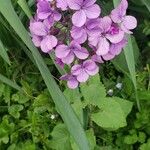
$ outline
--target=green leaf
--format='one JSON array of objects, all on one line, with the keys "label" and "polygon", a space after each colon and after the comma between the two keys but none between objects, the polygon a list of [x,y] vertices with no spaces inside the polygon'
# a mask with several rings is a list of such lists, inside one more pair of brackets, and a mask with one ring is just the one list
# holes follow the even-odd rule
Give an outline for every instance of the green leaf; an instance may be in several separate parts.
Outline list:
[{"label": "green leaf", "polygon": [[14,82],[7,78],[1,74],[0,75],[0,81],[4,83],[17,90],[20,91],[22,90],[21,87],[20,87]]},{"label": "green leaf", "polygon": [[3,44],[1,40],[0,41],[0,54],[3,59],[10,65],[11,64],[9,58],[8,53],[7,55],[7,51]]},{"label": "green leaf", "polygon": [[18,0],[18,3],[28,17],[30,19],[32,16],[31,12],[26,1],[27,0]]},{"label": "green leaf", "polygon": [[23,109],[23,106],[21,105],[13,105],[11,106],[10,106],[8,110],[10,115],[11,115],[15,118],[19,118],[20,116],[20,111],[24,110]]},{"label": "green leaf", "polygon": [[51,134],[52,136],[52,140],[48,142],[48,146],[52,148],[52,149],[59,150],[71,150],[71,145],[69,140],[70,136],[68,131],[67,130],[65,125],[63,124],[57,124],[54,128]]},{"label": "green leaf", "polygon": [[103,99],[104,98],[106,97],[106,90],[104,86],[100,81],[99,76],[99,74],[97,74],[97,75],[91,78],[88,82],[88,83],[83,84],[80,86],[81,92],[83,96],[85,101],[85,105],[93,104],[94,105],[98,105]]},{"label": "green leaf", "polygon": [[89,147],[87,139],[84,131],[78,119],[70,105],[63,95],[55,81],[50,73],[41,56],[39,52],[35,47],[32,42],[30,37],[28,33],[22,24],[14,10],[14,8],[13,8],[10,0],[1,0],[0,9],[0,11],[2,14],[6,19],[22,40],[30,50],[32,53],[34,59],[39,69],[47,87],[59,111],[61,116],[65,123],[68,129],[68,130],[73,137],[75,141],[78,145],[81,150],[89,150]]},{"label": "green leaf", "polygon": [[150,13],[150,1],[148,0],[142,0],[143,4],[146,6]]},{"label": "green leaf", "polygon": [[127,117],[127,115],[131,112],[133,104],[133,103],[127,100],[116,97],[111,98],[116,101],[116,102],[120,104],[120,106],[124,113],[125,117]]},{"label": "green leaf", "polygon": [[120,104],[111,98],[106,98],[106,99],[102,101],[99,107],[100,107],[100,111],[97,113],[92,114],[92,117],[91,117],[94,122],[98,125],[104,128],[111,130],[117,130],[118,128],[126,126],[126,121],[124,112],[121,107]]},{"label": "green leaf", "polygon": [[[86,135],[87,135],[90,146],[90,150],[95,150],[96,144],[96,137],[95,137],[93,129],[90,129],[86,131]],[[71,137],[70,142],[71,140],[71,146],[73,150],[79,150],[77,146],[72,139]]]}]

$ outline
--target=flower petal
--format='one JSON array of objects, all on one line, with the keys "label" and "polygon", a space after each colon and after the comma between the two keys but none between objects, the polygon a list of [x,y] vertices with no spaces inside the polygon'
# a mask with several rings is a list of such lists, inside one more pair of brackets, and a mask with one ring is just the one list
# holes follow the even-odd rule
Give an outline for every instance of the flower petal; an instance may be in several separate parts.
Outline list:
[{"label": "flower petal", "polygon": [[67,85],[70,89],[74,89],[78,87],[79,83],[75,78],[70,79],[68,82],[67,80]]},{"label": "flower petal", "polygon": [[63,11],[67,10],[68,4],[67,5],[67,0],[56,0],[57,4],[56,4],[59,9],[60,7]]},{"label": "flower petal", "polygon": [[84,10],[86,14],[87,18],[92,19],[96,18],[100,15],[101,11],[100,7],[98,6],[100,5],[95,4],[93,5],[88,7],[84,9]]},{"label": "flower petal", "polygon": [[75,54],[77,58],[82,59],[86,59],[89,55],[88,51],[84,48],[80,48],[82,49],[75,50],[74,53]]},{"label": "flower petal", "polygon": [[82,70],[81,65],[74,65],[71,69],[71,73],[76,76],[80,74]]},{"label": "flower petal", "polygon": [[77,80],[80,82],[86,82],[88,80],[89,76],[86,72],[82,69],[80,74],[77,76]]},{"label": "flower petal", "polygon": [[110,27],[111,29],[112,22],[110,17],[108,16],[104,16],[106,17],[101,18],[100,23],[99,25],[102,31],[106,33],[108,30],[109,32]]},{"label": "flower petal", "polygon": [[73,53],[71,51],[66,57],[62,58],[62,62],[69,65],[70,64],[73,62],[75,57]]},{"label": "flower petal", "polygon": [[83,0],[67,0],[69,8],[73,9],[74,10],[79,10],[81,7],[83,3]]},{"label": "flower petal", "polygon": [[80,27],[84,25],[86,21],[86,15],[84,11],[82,10],[75,12],[72,17],[72,21],[75,26]]},{"label": "flower petal", "polygon": [[64,45],[60,45],[56,47],[55,52],[56,57],[61,58],[63,58],[67,56],[70,52],[70,49],[69,51],[68,46]]},{"label": "flower petal", "polygon": [[84,4],[83,2],[84,7],[88,7],[92,5],[97,1],[95,0],[84,0]]},{"label": "flower petal", "polygon": [[107,33],[106,38],[110,40],[110,42],[115,43],[119,43],[124,37],[124,31],[118,30],[120,31],[116,34],[110,35],[112,34],[108,34]]},{"label": "flower petal", "polygon": [[123,21],[123,23],[122,23],[125,28],[129,30],[131,30],[135,28],[136,28],[137,24],[137,21],[135,17],[131,16],[126,16]]},{"label": "flower petal", "polygon": [[57,44],[57,38],[55,36],[49,35],[51,36],[47,36],[42,40],[41,45],[41,50],[46,53],[47,53],[53,49]]},{"label": "flower petal", "polygon": [[100,56],[100,55],[104,55],[108,53],[110,46],[110,45],[106,38],[100,38],[97,49],[96,54]]},{"label": "flower petal", "polygon": [[111,20],[112,18],[113,22],[118,23],[120,23],[125,15],[126,15],[126,11],[128,6],[128,4],[127,0],[122,0],[120,4],[113,10],[112,9],[111,16]]},{"label": "flower petal", "polygon": [[32,22],[31,24],[30,22],[30,27],[29,27],[32,34],[34,34],[38,36],[46,36],[48,32],[47,31],[46,26],[41,22]]}]

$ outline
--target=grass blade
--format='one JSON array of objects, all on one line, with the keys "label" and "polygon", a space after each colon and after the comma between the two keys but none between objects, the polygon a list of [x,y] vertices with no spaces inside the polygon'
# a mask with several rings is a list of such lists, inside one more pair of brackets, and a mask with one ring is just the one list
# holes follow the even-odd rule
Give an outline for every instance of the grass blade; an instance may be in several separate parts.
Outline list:
[{"label": "grass blade", "polygon": [[60,113],[68,129],[68,130],[73,137],[78,146],[79,146],[80,150],[89,150],[88,140],[87,139],[84,131],[78,119],[69,103],[65,98],[49,71],[42,58],[40,54],[33,44],[30,37],[29,37],[28,33],[22,24],[20,20],[16,14],[10,0],[1,0],[0,9],[0,11],[10,24],[22,40],[30,50],[35,60],[47,87],[56,105],[56,106]]},{"label": "grass blade", "polygon": [[28,17],[29,18],[33,17],[32,16],[31,12],[28,6],[28,2],[27,4],[26,0],[18,0],[18,2],[17,2],[24,12]]},{"label": "grass blade", "polygon": [[142,0],[143,4],[146,6],[150,13],[150,1],[148,0]]},{"label": "grass blade", "polygon": [[7,51],[4,46],[1,40],[0,41],[0,54],[3,59],[10,65],[10,61],[8,56]]},{"label": "grass blade", "polygon": [[20,87],[14,82],[7,78],[1,74],[0,75],[0,81],[4,83],[17,90],[20,91],[22,90],[21,87]]},{"label": "grass blade", "polygon": [[[135,62],[135,60],[133,46],[131,38],[131,36],[128,36],[128,43],[124,49],[124,53],[126,61],[129,71],[131,80],[132,80],[134,87],[135,91],[135,95],[137,103],[137,106],[140,112],[140,109],[141,111],[140,104],[138,97],[137,90],[136,75]],[[114,6],[117,6],[118,5],[120,1],[118,0],[113,0]]]}]

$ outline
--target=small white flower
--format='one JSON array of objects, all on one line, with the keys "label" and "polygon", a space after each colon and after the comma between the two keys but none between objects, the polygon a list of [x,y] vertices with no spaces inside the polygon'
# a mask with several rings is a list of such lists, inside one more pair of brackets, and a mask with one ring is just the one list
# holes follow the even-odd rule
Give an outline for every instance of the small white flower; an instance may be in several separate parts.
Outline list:
[{"label": "small white flower", "polygon": [[113,89],[109,89],[107,92],[108,95],[113,96]]},{"label": "small white flower", "polygon": [[117,87],[120,91],[122,88],[122,83],[117,83],[116,85],[116,89]]},{"label": "small white flower", "polygon": [[55,119],[55,115],[53,113],[50,118],[53,120]]}]

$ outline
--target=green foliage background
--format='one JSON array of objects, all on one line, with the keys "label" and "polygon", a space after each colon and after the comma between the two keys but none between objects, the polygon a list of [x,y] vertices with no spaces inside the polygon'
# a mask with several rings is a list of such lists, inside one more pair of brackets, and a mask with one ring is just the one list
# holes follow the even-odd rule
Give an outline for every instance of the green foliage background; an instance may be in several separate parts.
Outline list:
[{"label": "green foliage background", "polygon": [[[29,37],[28,29],[29,19],[34,14],[35,10],[34,0],[0,0],[0,89],[0,150],[89,150],[150,150],[150,58],[150,4],[149,0],[130,0],[129,5],[128,14],[134,15],[138,21],[138,26],[133,35],[128,37],[129,43],[122,53],[115,59],[100,66],[100,73],[90,79],[87,83],[83,84],[76,90],[71,90],[66,87],[65,83],[59,80],[60,75],[66,70],[61,70],[54,63],[54,57],[40,53],[33,45]],[[108,14],[113,7],[118,4],[119,0],[97,0],[103,11],[103,15]],[[123,85],[120,89],[116,86],[119,82]],[[110,94],[110,89],[114,92]]]}]

